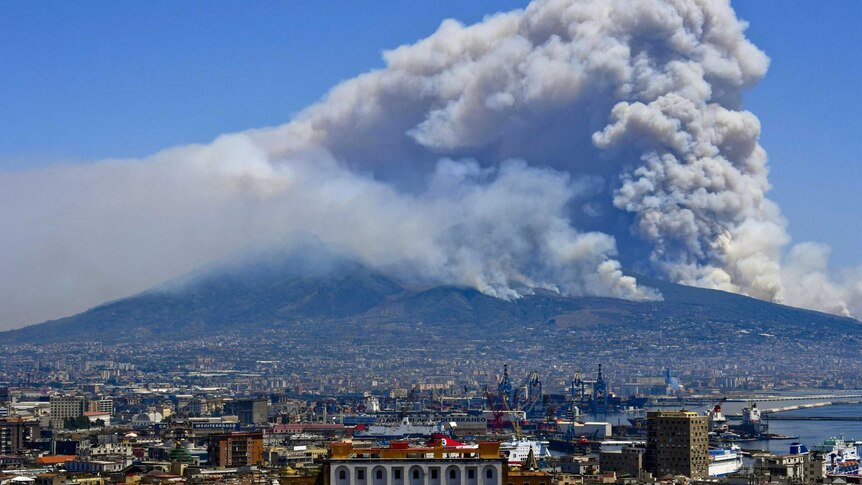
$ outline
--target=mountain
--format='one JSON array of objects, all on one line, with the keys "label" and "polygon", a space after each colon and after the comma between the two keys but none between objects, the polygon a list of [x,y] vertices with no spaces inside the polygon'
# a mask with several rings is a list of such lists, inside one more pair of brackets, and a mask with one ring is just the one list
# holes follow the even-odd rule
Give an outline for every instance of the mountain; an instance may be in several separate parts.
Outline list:
[{"label": "mountain", "polygon": [[635,332],[697,342],[713,342],[724,347],[724,336],[775,336],[787,344],[810,339],[814,331],[823,338],[840,338],[862,344],[862,326],[856,320],[774,304],[734,294],[677,285],[642,277],[640,281],[663,292],[664,302],[637,302],[591,297],[570,298],[541,290],[512,302],[488,296],[473,289],[450,286],[417,287],[393,279],[315,241],[303,241],[278,250],[249,252],[213,263],[190,274],[143,293],[98,306],[80,314],[2,333],[0,339],[7,343],[52,343],[73,339],[109,343],[192,339],[204,336],[241,336],[276,330],[303,332],[306,339],[332,339],[348,335],[371,336],[385,343],[394,329],[422,328],[432,338],[480,339],[494,335],[528,335],[528,329],[541,328],[546,334],[584,332],[613,336]]}]

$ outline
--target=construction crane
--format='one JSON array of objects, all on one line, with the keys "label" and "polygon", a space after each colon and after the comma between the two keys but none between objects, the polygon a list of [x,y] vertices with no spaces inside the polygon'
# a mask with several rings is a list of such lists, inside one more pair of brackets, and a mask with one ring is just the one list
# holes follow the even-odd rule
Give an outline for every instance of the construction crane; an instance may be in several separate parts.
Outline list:
[{"label": "construction crane", "polygon": [[504,396],[501,396],[501,401],[503,402],[506,411],[508,415],[514,431],[515,437],[518,441],[522,439],[522,434],[520,425],[515,415]]},{"label": "construction crane", "polygon": [[401,409],[400,417],[402,420],[407,416],[408,412],[408,408],[413,402],[416,392],[416,388],[412,386],[405,400],[404,404]]},{"label": "construction crane", "polygon": [[724,395],[713,407],[707,414],[708,416],[708,431],[718,433],[724,432],[728,430],[727,420],[722,413],[721,405],[728,399]]},{"label": "construction crane", "polygon": [[[514,401],[521,406],[518,408],[532,414],[537,405],[542,405],[542,384],[538,371],[531,371],[525,378],[518,389],[526,389],[526,395],[521,396]],[[523,404],[521,405],[522,400],[519,398],[523,398]]]},{"label": "construction crane", "polygon": [[485,396],[489,407],[493,414],[492,429],[497,430],[501,430],[503,427],[503,417],[504,413],[501,406],[495,405],[493,396],[490,392],[486,386],[484,390]]}]

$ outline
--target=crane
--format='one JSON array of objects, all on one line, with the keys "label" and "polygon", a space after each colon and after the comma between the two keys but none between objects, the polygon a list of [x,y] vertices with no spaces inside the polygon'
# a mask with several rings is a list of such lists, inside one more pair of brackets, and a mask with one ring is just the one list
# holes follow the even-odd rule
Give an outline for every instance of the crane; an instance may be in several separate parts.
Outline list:
[{"label": "crane", "polygon": [[412,403],[414,399],[416,392],[416,388],[412,386],[405,400],[404,404],[401,409],[401,413],[400,418],[402,419],[407,416],[408,412],[408,408]]},{"label": "crane", "polygon": [[491,410],[493,414],[492,429],[498,430],[503,428],[503,416],[504,414],[501,407],[499,405],[495,405],[493,396],[490,392],[486,386],[484,390],[485,395],[488,405]]},{"label": "crane", "polygon": [[512,425],[514,431],[515,437],[518,441],[522,439],[522,434],[521,429],[516,416],[510,407],[506,399],[501,395],[501,401],[503,402],[506,411],[509,415],[510,421]]}]

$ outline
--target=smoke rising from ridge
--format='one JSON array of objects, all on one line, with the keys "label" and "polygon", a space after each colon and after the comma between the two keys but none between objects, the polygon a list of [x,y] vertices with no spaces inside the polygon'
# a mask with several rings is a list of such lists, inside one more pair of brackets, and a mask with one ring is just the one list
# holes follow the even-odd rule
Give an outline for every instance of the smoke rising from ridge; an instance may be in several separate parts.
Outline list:
[{"label": "smoke rising from ridge", "polygon": [[276,241],[297,229],[350,249],[366,263],[424,281],[463,284],[502,298],[515,298],[537,286],[568,294],[656,300],[661,295],[623,274],[621,261],[680,283],[737,292],[764,299],[843,314],[862,315],[862,269],[830,276],[825,247],[808,243],[791,246],[781,209],[765,196],[769,189],[767,155],[758,143],[760,121],[741,107],[741,93],[765,75],[769,59],[743,36],[745,27],[726,1],[536,0],[524,10],[498,14],[470,27],[448,19],[430,37],[385,53],[386,67],[338,84],[325,98],[282,126],[221,136],[212,143],[169,149],[143,160],[112,161],[0,175],[0,214],[7,223],[0,237],[0,301],[7,310],[3,324],[18,325],[139,291],[250,243]]}]

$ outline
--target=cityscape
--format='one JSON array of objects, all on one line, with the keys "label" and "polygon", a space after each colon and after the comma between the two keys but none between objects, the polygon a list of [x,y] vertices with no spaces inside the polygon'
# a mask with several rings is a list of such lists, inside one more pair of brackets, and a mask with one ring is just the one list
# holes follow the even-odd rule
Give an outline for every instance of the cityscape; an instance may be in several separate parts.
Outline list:
[{"label": "cityscape", "polygon": [[414,2],[64,2],[12,0],[0,3],[0,279],[0,485],[862,485],[862,306],[860,124],[860,1],[801,5],[762,0],[494,0]]}]

